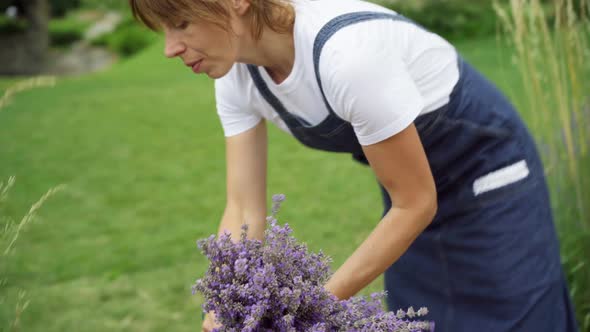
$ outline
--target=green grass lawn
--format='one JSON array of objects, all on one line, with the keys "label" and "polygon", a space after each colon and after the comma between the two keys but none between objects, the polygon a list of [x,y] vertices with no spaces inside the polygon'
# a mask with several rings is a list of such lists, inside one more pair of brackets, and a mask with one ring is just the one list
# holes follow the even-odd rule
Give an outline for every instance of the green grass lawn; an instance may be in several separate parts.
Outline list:
[{"label": "green grass lawn", "polygon": [[[47,202],[32,225],[22,234],[11,259],[2,263],[6,273],[8,302],[0,304],[0,323],[13,317],[15,295],[19,289],[25,289],[31,302],[21,319],[21,331],[197,331],[200,327],[199,307],[203,298],[190,295],[190,285],[206,270],[206,262],[196,248],[195,241],[215,232],[225,203],[223,134],[215,112],[212,80],[194,75],[179,62],[164,59],[160,42],[145,52],[102,73],[78,78],[61,79],[55,87],[35,89],[16,95],[10,105],[0,111],[0,180],[15,174],[17,181],[5,208],[9,215],[18,220],[37,199],[51,187],[64,183],[68,188]],[[369,169],[353,162],[349,156],[311,151],[271,126],[269,133],[269,194],[284,193],[288,196],[278,220],[291,223],[297,238],[308,243],[312,250],[322,249],[334,259],[334,268],[341,264],[378,222],[382,207],[376,181]],[[509,55],[498,48],[494,39],[460,42],[459,47],[469,60],[511,94],[518,94],[510,85],[514,80],[507,62]],[[377,279],[363,294],[381,290],[382,279]],[[14,81],[0,80],[0,92]]]}]

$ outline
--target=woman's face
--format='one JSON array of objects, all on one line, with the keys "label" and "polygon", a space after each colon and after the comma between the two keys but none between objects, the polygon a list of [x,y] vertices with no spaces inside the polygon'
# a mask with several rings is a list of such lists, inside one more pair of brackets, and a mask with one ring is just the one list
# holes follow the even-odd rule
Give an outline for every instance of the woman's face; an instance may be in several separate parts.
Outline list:
[{"label": "woman's face", "polygon": [[165,39],[165,55],[170,58],[178,57],[194,72],[198,74],[203,73],[214,79],[224,76],[231,68],[238,58],[242,37],[246,35],[249,30],[245,27],[244,20],[234,12],[232,12],[229,29],[227,31],[212,23],[201,20],[190,22],[180,22],[175,26],[168,26],[163,28]]}]

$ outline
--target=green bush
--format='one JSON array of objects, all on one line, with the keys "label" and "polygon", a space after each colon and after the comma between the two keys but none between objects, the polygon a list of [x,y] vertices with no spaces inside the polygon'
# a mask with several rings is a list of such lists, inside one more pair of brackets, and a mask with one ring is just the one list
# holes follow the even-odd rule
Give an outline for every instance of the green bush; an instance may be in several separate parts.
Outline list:
[{"label": "green bush", "polygon": [[79,0],[50,0],[49,2],[51,10],[51,16],[54,17],[63,17],[69,10],[77,8],[81,5],[81,1]]},{"label": "green bush", "polygon": [[128,1],[122,0],[81,0],[81,6],[85,8],[94,9],[120,10],[128,10]]},{"label": "green bush", "polygon": [[403,1],[393,2],[385,0],[376,0],[375,2],[390,8],[420,24],[429,30],[438,34],[448,39],[461,39],[481,37],[492,35],[496,32],[496,27],[497,19],[492,7],[492,1],[448,0],[433,0],[425,1],[418,5],[413,1]]},{"label": "green bush", "polygon": [[130,56],[138,52],[150,44],[154,40],[150,36],[147,31],[139,27],[131,27],[126,29],[122,30],[117,34],[114,35],[113,44],[114,47],[117,52],[124,56]]},{"label": "green bush", "polygon": [[135,54],[151,44],[156,38],[156,36],[148,30],[134,21],[130,16],[124,22],[120,24],[114,32],[110,34],[102,36],[92,41],[92,44],[96,46],[105,46],[123,57],[128,57]]},{"label": "green bush", "polygon": [[69,18],[64,18],[62,19],[52,19],[49,24],[49,32],[51,45],[54,46],[61,47],[70,45],[74,42],[82,39],[84,35],[84,32],[88,25],[88,23],[81,22],[77,20]]},{"label": "green bush", "polygon": [[22,32],[28,29],[29,25],[27,20],[21,19],[10,19],[3,15],[0,15],[0,34],[5,34],[3,35]]}]

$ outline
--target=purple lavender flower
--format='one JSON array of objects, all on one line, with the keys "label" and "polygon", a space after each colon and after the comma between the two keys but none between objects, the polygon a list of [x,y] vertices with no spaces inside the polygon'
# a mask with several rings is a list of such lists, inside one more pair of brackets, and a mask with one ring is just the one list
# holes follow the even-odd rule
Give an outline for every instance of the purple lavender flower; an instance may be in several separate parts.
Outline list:
[{"label": "purple lavender flower", "polygon": [[210,261],[210,266],[204,277],[196,281],[193,287],[193,293],[197,291],[203,294],[206,300],[202,307],[206,311],[215,311],[217,318],[223,327],[217,330],[231,332],[245,331],[256,332],[276,331],[283,332],[327,332],[346,331],[350,332],[373,331],[378,332],[405,331],[410,332],[434,330],[434,324],[426,321],[413,321],[413,317],[420,317],[428,313],[424,307],[415,312],[412,307],[405,311],[401,310],[396,313],[382,311],[381,301],[385,292],[373,294],[369,299],[362,297],[355,297],[341,301],[323,288],[330,275],[330,258],[321,252],[317,253],[309,252],[306,245],[298,242],[292,235],[292,231],[288,224],[281,227],[275,217],[279,210],[281,202],[285,200],[285,195],[274,195],[272,213],[267,219],[269,225],[265,233],[264,241],[250,239],[246,237],[247,225],[243,225],[240,239],[237,243],[233,243],[229,234],[223,234],[218,239],[214,236],[198,241],[198,246]]}]

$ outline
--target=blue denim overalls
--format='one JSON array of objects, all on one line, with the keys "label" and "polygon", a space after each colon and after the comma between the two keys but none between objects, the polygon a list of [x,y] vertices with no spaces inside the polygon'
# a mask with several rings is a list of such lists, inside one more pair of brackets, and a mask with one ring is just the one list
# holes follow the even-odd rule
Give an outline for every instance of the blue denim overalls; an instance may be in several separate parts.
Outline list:
[{"label": "blue denim overalls", "polygon": [[[435,321],[437,332],[456,332],[469,331],[488,332],[522,331],[570,332],[578,330],[560,264],[559,246],[554,227],[543,169],[532,138],[510,103],[498,90],[460,57],[458,61],[460,78],[453,91],[449,103],[438,110],[418,117],[414,122],[426,152],[438,193],[438,211],[434,220],[403,256],[385,272],[385,287],[388,292],[387,302],[390,310],[412,306],[428,306],[430,313],[427,319]],[[356,160],[368,164],[361,147],[350,124],[337,116],[323,96],[330,114],[319,125],[312,126],[301,118],[288,112],[262,79],[258,67],[249,65],[248,69],[257,88],[290,129],[293,135],[306,146],[327,151],[351,153]],[[339,28],[369,20],[384,19],[410,21],[402,16],[375,12],[357,12],[336,17],[320,30],[315,41],[313,53],[317,82],[323,93],[319,69],[319,59],[324,44]],[[477,187],[477,179],[511,165],[524,172],[521,180],[496,188]],[[391,207],[390,198],[381,185],[385,214]]]}]

